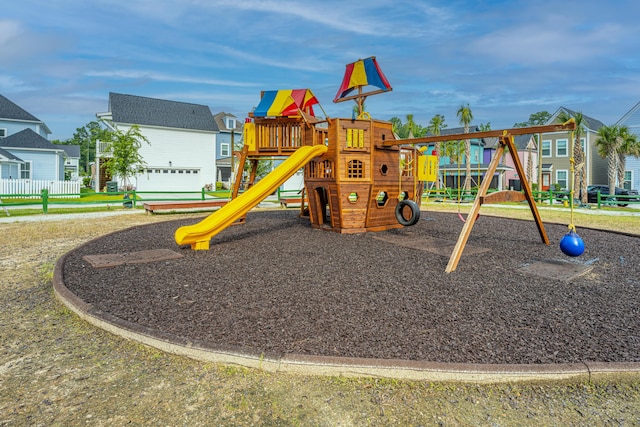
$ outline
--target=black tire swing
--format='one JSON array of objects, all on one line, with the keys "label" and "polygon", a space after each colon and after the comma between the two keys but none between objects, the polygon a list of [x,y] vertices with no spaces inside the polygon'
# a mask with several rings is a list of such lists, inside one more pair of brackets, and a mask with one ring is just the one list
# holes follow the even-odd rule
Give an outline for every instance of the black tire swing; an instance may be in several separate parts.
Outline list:
[{"label": "black tire swing", "polygon": [[[418,221],[420,217],[420,209],[417,203],[412,200],[408,199],[404,199],[399,202],[396,206],[395,211],[395,215],[398,223],[404,226],[410,226],[415,225]],[[407,211],[406,207],[409,207],[410,216],[408,217],[405,216],[405,212]]]}]

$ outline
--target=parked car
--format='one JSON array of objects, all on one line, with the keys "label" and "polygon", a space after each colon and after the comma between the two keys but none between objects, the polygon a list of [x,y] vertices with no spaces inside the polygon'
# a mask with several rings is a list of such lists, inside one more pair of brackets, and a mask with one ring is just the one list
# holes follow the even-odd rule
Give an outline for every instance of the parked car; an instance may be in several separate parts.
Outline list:
[{"label": "parked car", "polygon": [[[629,201],[640,201],[637,190],[631,190],[615,187],[615,196],[626,196],[622,198],[618,198],[609,196],[609,185],[590,185],[587,188],[588,203],[597,203],[597,193],[600,191],[601,201],[618,201],[617,205],[624,207],[627,206]],[[625,197],[627,196],[637,196],[635,197]]]}]

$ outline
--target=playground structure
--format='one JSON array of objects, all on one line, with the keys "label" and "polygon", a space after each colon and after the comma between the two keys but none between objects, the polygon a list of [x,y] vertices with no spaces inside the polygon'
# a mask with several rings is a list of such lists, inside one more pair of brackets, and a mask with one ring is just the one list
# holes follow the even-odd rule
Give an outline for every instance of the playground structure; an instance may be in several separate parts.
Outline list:
[{"label": "playground structure", "polygon": [[[545,244],[549,242],[513,141],[513,135],[575,130],[575,122],[560,124],[398,140],[395,136],[390,122],[373,119],[361,109],[367,96],[391,91],[391,87],[377,64],[374,56],[347,65],[344,78],[334,102],[356,101],[358,115],[351,118],[317,118],[312,108],[319,102],[309,89],[268,91],[263,93],[259,104],[246,121],[244,128],[244,146],[240,152],[236,152],[238,169],[235,177],[242,176],[245,163],[250,164],[247,190],[241,193],[241,180],[236,178],[230,202],[197,224],[181,227],[176,230],[175,239],[179,245],[190,244],[193,250],[207,250],[212,237],[233,223],[244,220],[246,213],[271,194],[298,170],[304,167],[304,187],[302,200],[308,199],[308,206],[302,203],[301,214],[308,215],[312,227],[342,233],[355,233],[386,230],[415,224],[419,220],[421,198],[425,183],[437,180],[437,157],[423,153],[417,144],[489,137],[498,137],[499,145],[485,175],[492,177],[506,148],[513,159],[522,183],[523,192],[507,190],[488,194],[490,179],[483,179],[446,269],[447,274],[455,269],[482,204],[526,200],[529,204],[542,240]],[[256,182],[257,164],[261,159],[286,158],[284,162],[265,177]],[[362,91],[371,86],[376,88],[372,91]]]}]

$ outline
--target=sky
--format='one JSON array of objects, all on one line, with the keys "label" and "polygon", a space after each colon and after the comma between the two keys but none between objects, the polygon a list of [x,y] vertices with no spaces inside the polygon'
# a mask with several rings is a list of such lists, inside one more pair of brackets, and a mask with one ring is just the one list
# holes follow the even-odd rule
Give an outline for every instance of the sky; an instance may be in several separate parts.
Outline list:
[{"label": "sky", "polygon": [[96,113],[108,111],[108,94],[112,92],[207,105],[213,113],[232,113],[242,120],[258,104],[262,90],[310,88],[322,104],[315,112],[332,117],[351,117],[353,102],[333,103],[347,64],[373,55],[394,90],[366,98],[365,107],[373,118],[387,120],[412,114],[416,123],[426,126],[435,114],[443,115],[449,128],[461,126],[455,112],[468,103],[474,118],[471,125],[490,124],[492,129],[503,129],[528,120],[531,114],[565,107],[612,125],[640,101],[640,2],[636,0],[590,1],[512,0],[483,1],[357,0],[233,0],[22,0],[3,3],[0,19],[0,93],[47,124],[52,132],[51,139],[67,140],[77,129],[96,119]]}]

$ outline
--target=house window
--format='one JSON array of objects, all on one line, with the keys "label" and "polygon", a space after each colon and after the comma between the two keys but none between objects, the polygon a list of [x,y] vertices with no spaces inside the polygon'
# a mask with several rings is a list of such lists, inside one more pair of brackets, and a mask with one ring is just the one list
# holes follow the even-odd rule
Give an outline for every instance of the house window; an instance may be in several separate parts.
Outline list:
[{"label": "house window", "polygon": [[22,163],[20,177],[22,179],[31,179],[31,163],[32,162],[28,161],[23,164]]},{"label": "house window", "polygon": [[15,179],[19,178],[19,165],[17,164],[13,164],[7,163],[5,164],[0,164],[0,178],[5,179]]},{"label": "house window", "polygon": [[0,139],[5,138],[7,135],[7,129],[5,128],[0,128]]},{"label": "house window", "polygon": [[235,129],[236,127],[236,119],[227,117],[226,120],[226,125],[227,129]]},{"label": "house window", "polygon": [[541,151],[542,157],[551,157],[551,141],[549,140],[543,140],[542,143],[542,149]]},{"label": "house window", "polygon": [[228,143],[222,143],[221,146],[221,153],[220,153],[222,157],[229,157],[230,155],[230,144]]},{"label": "house window", "polygon": [[566,170],[560,170],[556,171],[556,183],[561,189],[566,190],[568,189],[568,171]]},{"label": "house window", "polygon": [[567,157],[568,153],[567,146],[568,148],[568,140],[566,139],[560,139],[556,140],[556,156],[559,157]]},{"label": "house window", "polygon": [[631,189],[632,187],[632,171],[630,170],[626,170],[624,173],[624,181],[622,187],[626,189]]}]

